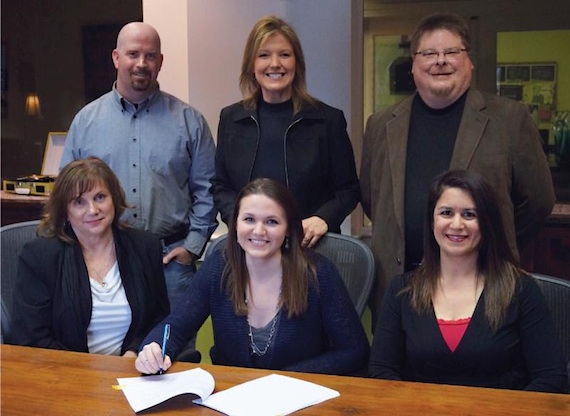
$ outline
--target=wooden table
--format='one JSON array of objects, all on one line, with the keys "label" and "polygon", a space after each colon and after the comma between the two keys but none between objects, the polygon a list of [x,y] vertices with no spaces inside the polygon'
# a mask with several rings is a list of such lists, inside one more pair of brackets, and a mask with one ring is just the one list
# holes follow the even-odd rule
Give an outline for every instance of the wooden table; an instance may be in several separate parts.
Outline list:
[{"label": "wooden table", "polygon": [[[134,359],[5,345],[0,348],[2,384],[1,389],[1,415],[124,415],[133,413],[123,393],[112,388],[117,382],[117,377],[131,377],[139,375],[134,368]],[[390,381],[300,373],[276,372],[327,386],[340,392],[341,396],[295,413],[301,415],[337,416],[418,415],[475,415],[479,416],[508,415],[566,415],[570,415],[570,395],[540,393]],[[200,367],[213,375],[217,392],[240,383],[273,373],[269,371],[202,364],[175,363],[170,371],[179,371]],[[221,415],[216,411],[192,404],[190,396],[181,396],[141,413],[167,415]]]}]

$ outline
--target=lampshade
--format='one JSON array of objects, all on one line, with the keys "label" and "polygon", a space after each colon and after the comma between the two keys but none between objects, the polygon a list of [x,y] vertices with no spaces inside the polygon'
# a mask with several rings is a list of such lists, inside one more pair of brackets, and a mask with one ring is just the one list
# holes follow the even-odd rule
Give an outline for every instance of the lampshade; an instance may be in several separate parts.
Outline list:
[{"label": "lampshade", "polygon": [[41,114],[41,110],[40,101],[38,95],[35,93],[28,93],[26,97],[25,109],[26,113],[27,114],[31,116],[40,116]]}]

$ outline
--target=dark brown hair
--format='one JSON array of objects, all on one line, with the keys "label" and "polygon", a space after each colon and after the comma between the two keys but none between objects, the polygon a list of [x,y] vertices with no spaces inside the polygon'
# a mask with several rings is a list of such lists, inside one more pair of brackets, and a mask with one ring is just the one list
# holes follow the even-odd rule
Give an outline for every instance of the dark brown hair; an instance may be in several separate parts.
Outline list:
[{"label": "dark brown hair", "polygon": [[412,56],[417,52],[421,39],[424,34],[438,30],[446,30],[459,36],[464,47],[467,51],[471,51],[471,45],[469,28],[465,20],[458,15],[451,13],[433,13],[423,18],[416,27],[410,41],[410,52]]},{"label": "dark brown hair", "polygon": [[493,330],[497,330],[502,322],[513,297],[517,279],[522,273],[507,240],[499,206],[494,190],[484,177],[476,172],[463,170],[455,170],[442,173],[432,182],[425,211],[424,234],[424,255],[422,263],[414,273],[407,291],[411,293],[412,307],[419,313],[425,313],[430,310],[432,297],[435,293],[440,275],[440,249],[433,232],[434,212],[437,203],[445,189],[457,188],[469,193],[475,204],[481,237],[477,263],[478,274],[484,278],[485,288],[485,311],[486,317]]},{"label": "dark brown hair", "polygon": [[306,74],[305,59],[299,38],[293,28],[283,20],[275,16],[266,16],[258,20],[249,34],[244,50],[242,61],[241,73],[239,79],[240,89],[244,97],[244,105],[251,110],[256,108],[257,102],[261,95],[261,88],[253,76],[255,59],[262,44],[270,37],[277,34],[281,35],[291,44],[296,63],[295,74],[292,84],[292,97],[294,113],[298,113],[304,104],[313,105],[317,102],[313,97],[308,94],[306,86]]},{"label": "dark brown hair", "polygon": [[109,189],[114,206],[115,212],[113,226],[120,227],[120,217],[128,206],[124,192],[117,177],[107,164],[97,157],[89,157],[71,162],[62,169],[55,182],[54,187],[44,208],[43,215],[38,228],[38,235],[46,237],[57,237],[66,242],[72,242],[76,240],[71,229],[67,224],[67,206],[73,200],[94,188],[96,184],[103,184]]},{"label": "dark brown hair", "polygon": [[253,195],[263,195],[274,201],[283,209],[287,222],[287,242],[281,247],[282,257],[282,280],[281,303],[288,311],[288,317],[301,315],[307,308],[309,284],[312,282],[316,284],[316,268],[302,245],[303,233],[301,218],[297,204],[291,192],[281,182],[266,178],[259,178],[246,185],[238,195],[228,230],[228,238],[224,253],[227,260],[223,275],[222,284],[227,290],[237,315],[247,315],[247,306],[245,302],[245,292],[249,277],[244,251],[238,243],[237,238],[237,224],[242,198]]}]

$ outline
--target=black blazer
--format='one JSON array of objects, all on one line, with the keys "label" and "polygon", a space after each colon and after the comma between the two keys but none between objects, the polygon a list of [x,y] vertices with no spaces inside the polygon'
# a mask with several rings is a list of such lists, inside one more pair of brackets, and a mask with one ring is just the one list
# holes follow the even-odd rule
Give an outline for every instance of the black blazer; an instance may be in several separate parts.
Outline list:
[{"label": "black blazer", "polygon": [[[9,342],[22,345],[84,352],[88,352],[87,339],[87,329],[91,318],[92,302],[90,285],[86,266],[81,256],[76,272],[78,277],[77,286],[77,316],[64,310],[64,290],[62,286],[63,263],[66,244],[57,238],[45,238],[41,237],[28,242],[24,247],[19,258],[17,280],[14,295],[12,318],[12,335]],[[118,264],[127,299],[132,312],[132,321],[121,348],[121,355],[128,350],[137,351],[142,340],[149,330],[169,313],[169,307],[162,263],[162,250],[159,240],[151,233],[135,229],[114,230]],[[133,262],[138,262],[143,275],[133,275],[129,266]],[[77,331],[77,321],[81,329]]]}]

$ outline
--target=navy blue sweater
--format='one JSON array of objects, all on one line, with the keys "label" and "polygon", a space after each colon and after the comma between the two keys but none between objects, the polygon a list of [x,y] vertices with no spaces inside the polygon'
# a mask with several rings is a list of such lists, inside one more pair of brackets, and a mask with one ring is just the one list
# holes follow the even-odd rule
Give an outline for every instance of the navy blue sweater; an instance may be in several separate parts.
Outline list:
[{"label": "navy blue sweater", "polygon": [[211,313],[215,342],[210,352],[213,364],[333,374],[348,374],[355,373],[366,367],[369,354],[369,344],[357,314],[342,280],[334,265],[326,257],[313,253],[317,266],[318,284],[310,286],[307,311],[303,315],[289,319],[284,309],[271,345],[264,356],[251,355],[251,350],[246,316],[237,316],[227,294],[220,288],[220,281],[225,262],[221,251],[210,255],[198,270],[183,299],[173,307],[170,315],[149,333],[141,347],[153,341],[161,344],[164,324],[171,323],[171,335],[166,354],[175,358],[191,336],[197,331]]}]

